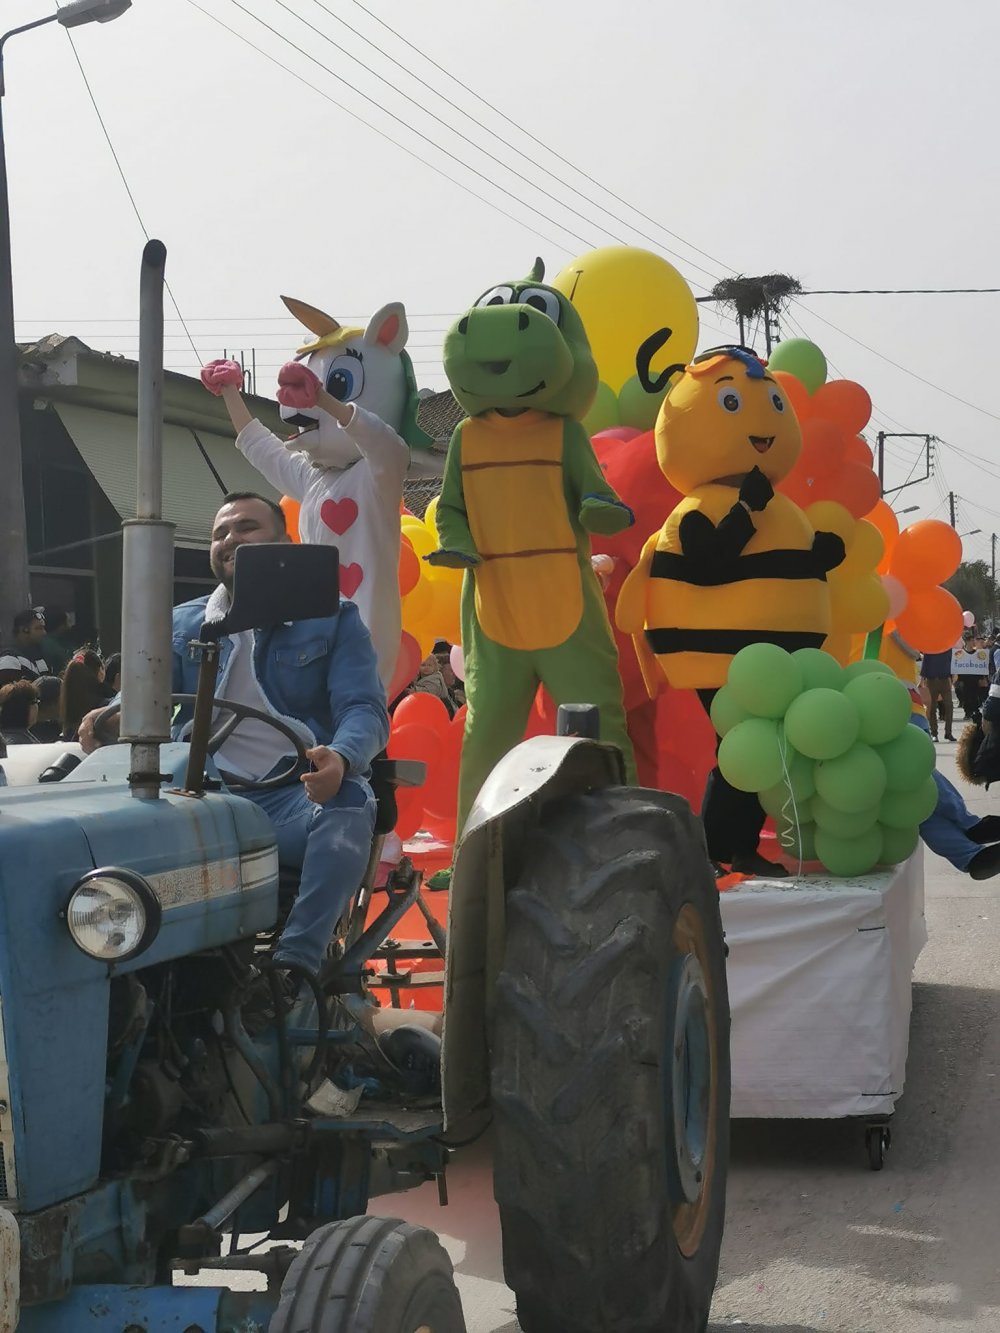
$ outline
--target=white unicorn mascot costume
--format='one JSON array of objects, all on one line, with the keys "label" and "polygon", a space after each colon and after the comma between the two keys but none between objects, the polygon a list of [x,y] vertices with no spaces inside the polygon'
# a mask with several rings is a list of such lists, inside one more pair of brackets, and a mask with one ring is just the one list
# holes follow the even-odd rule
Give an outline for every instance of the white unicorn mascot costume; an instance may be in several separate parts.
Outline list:
[{"label": "white unicorn mascot costume", "polygon": [[390,685],[400,645],[401,618],[398,576],[402,490],[409,463],[409,445],[428,441],[416,425],[416,387],[412,364],[404,348],[409,333],[402,303],[390,303],[379,310],[364,328],[342,328],[335,319],[304,303],[283,297],[286,307],[316,337],[279,371],[277,396],[283,420],[299,432],[283,443],[250,414],[241,395],[242,369],[233,361],[213,361],[200,372],[204,386],[224,399],[237,434],[236,445],[259,472],[279,491],[300,503],[299,534],[303,543],[335,545],[339,548],[341,595],[355,603],[371,635],[384,688]]}]

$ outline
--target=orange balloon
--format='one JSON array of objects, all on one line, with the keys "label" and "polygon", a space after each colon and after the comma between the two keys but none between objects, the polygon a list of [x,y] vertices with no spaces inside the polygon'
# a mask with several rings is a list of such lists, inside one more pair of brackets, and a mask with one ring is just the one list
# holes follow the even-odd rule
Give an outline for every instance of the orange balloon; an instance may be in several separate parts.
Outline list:
[{"label": "orange balloon", "polygon": [[889,572],[909,589],[930,588],[947,580],[957,569],[961,561],[962,551],[961,539],[955,530],[941,520],[922,520],[910,525],[900,533],[891,559]]},{"label": "orange balloon", "polygon": [[945,652],[961,639],[963,627],[963,613],[959,602],[943,587],[923,587],[910,594],[906,608],[896,617],[896,625],[902,638],[914,648],[926,653]]},{"label": "orange balloon", "polygon": [[820,478],[839,471],[844,461],[845,444],[843,433],[834,423],[817,419],[810,419],[802,426],[803,448],[798,467],[804,467],[808,476]]},{"label": "orange balloon", "polygon": [[884,553],[876,568],[879,573],[888,573],[892,555],[899,533],[899,525],[895,514],[884,500],[880,499],[869,513],[865,515],[866,521],[874,525],[882,535],[884,547]]},{"label": "orange balloon", "polygon": [[287,532],[292,542],[296,544],[300,542],[299,527],[299,519],[301,504],[290,497],[284,495],[279,503],[285,518]]},{"label": "orange balloon", "polygon": [[801,424],[811,415],[812,411],[811,399],[805,387],[797,377],[786,371],[776,371],[770,372],[773,379],[777,382]]},{"label": "orange balloon", "polygon": [[821,386],[812,397],[812,409],[815,416],[836,423],[853,436],[866,426],[871,416],[872,402],[868,393],[861,385],[851,381],[841,380],[829,382]]},{"label": "orange balloon", "polygon": [[404,534],[401,538],[398,575],[400,595],[404,597],[415,587],[420,578],[421,570],[419,560],[408,539]]},{"label": "orange balloon", "polygon": [[[396,708],[393,715],[393,734],[400,727],[414,727],[431,732],[439,743],[446,735],[451,719],[442,700],[426,692],[416,692],[405,697]],[[426,754],[418,757],[427,758]]]}]

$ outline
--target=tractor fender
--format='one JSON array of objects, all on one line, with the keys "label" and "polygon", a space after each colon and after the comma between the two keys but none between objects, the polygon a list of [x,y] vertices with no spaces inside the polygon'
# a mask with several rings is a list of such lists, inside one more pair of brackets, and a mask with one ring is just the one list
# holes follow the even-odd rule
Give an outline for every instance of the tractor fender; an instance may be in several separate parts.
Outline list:
[{"label": "tractor fender", "polygon": [[489,1031],[493,992],[504,954],[506,886],[515,880],[526,832],[536,823],[543,805],[559,797],[624,784],[623,757],[614,746],[583,738],[564,736],[537,736],[519,744],[500,761],[488,777],[467,820],[454,865],[449,898],[442,1060],[442,1098],[446,1129],[461,1131],[461,1126],[488,1109],[490,1089]]}]

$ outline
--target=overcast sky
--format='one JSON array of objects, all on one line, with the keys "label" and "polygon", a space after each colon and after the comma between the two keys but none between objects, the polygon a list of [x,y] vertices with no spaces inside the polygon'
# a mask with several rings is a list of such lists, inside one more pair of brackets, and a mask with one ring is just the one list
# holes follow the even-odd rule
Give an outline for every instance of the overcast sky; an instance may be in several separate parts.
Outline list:
[{"label": "overcast sky", "polygon": [[[188,370],[227,349],[257,350],[258,386],[265,393],[299,336],[277,296],[294,294],[345,320],[402,299],[408,312],[419,384],[441,388],[440,339],[450,319],[493,282],[523,275],[539,253],[551,275],[582,250],[619,240],[658,249],[683,271],[698,295],[729,273],[790,272],[807,288],[1000,287],[997,251],[1000,6],[993,0],[712,0],[618,0],[238,0],[138,0],[119,21],[75,30],[73,41],[145,226],[168,245],[168,278],[198,355],[170,309],[168,364]],[[6,49],[6,125],[18,338],[74,333],[96,348],[134,353],[140,230],[64,29],[55,25],[15,37]],[[895,505],[947,518],[947,491],[959,494],[959,530],[983,529],[965,542],[968,557],[989,556],[991,532],[1000,530],[1000,381],[996,361],[1000,295],[807,297],[791,306],[784,335],[813,337],[839,372],[866,385],[876,404],[875,428],[940,435],[934,479],[897,495]],[[920,468],[914,441],[889,442],[889,486]],[[53,0],[5,0],[4,21],[10,27],[48,13]],[[733,336],[733,326],[717,309],[703,305],[702,346]]]}]

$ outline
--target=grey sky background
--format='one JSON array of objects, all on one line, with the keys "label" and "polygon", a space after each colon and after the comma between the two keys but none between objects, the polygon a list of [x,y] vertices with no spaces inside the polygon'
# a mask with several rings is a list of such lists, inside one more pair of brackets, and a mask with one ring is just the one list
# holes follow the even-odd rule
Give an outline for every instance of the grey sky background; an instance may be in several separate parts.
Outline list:
[{"label": "grey sky background", "polygon": [[[72,39],[147,229],[168,245],[168,278],[198,355],[170,309],[168,365],[191,372],[224,349],[257,350],[258,388],[268,394],[299,333],[277,298],[286,291],[344,318],[367,316],[389,299],[406,302],[419,384],[443,388],[439,342],[450,320],[493,282],[522,275],[540,253],[551,275],[582,250],[619,241],[656,248],[679,267],[699,295],[725,274],[788,271],[809,288],[1000,286],[997,252],[1000,7],[994,0],[770,0],[697,2],[560,0],[195,0],[137,0],[121,20],[75,30]],[[7,49],[5,115],[18,338],[74,333],[95,348],[134,355],[141,232],[89,97],[67,33],[57,24],[13,39]],[[991,532],[1000,530],[1000,387],[996,348],[1000,295],[806,297],[791,306],[783,333],[818,341],[837,371],[866,385],[876,404],[874,427],[940,435],[934,479],[897,495],[894,504],[947,519],[946,492],[957,493],[968,558],[989,557]],[[904,482],[918,458],[914,442],[890,441],[887,485]],[[4,24],[11,27],[48,13],[53,0],[5,0]],[[732,338],[735,328],[715,307],[703,306],[702,346]],[[480,128],[431,90],[441,93],[489,128]],[[404,146],[393,146],[344,107]],[[472,89],[451,82],[427,57]]]}]

